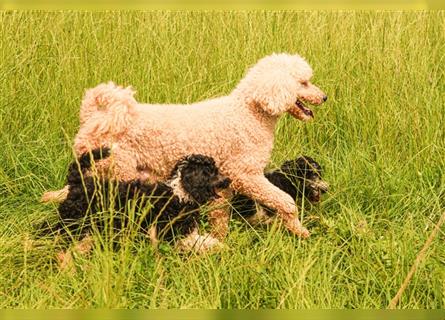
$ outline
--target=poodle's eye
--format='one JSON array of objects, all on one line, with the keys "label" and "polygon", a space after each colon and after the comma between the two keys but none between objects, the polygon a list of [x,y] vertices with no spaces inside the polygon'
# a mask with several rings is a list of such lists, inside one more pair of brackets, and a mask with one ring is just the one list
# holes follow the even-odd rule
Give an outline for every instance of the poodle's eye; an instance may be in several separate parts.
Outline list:
[{"label": "poodle's eye", "polygon": [[308,86],[308,81],[301,81],[301,84],[304,86]]}]

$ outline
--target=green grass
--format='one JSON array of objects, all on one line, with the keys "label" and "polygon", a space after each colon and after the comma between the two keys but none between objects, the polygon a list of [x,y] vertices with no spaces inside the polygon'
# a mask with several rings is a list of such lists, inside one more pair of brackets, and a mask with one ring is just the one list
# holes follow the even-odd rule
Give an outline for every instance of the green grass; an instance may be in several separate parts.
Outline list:
[{"label": "green grass", "polygon": [[[444,103],[445,81],[445,14],[441,12],[382,13],[314,12],[191,13],[169,12],[85,13],[25,13],[1,12],[0,18],[0,308],[11,307],[233,308],[384,308],[395,294],[436,221],[445,208],[445,107]],[[49,239],[32,242],[32,233],[36,224],[56,215],[56,207],[39,204],[39,198],[45,190],[60,188],[64,183],[67,166],[72,159],[71,142],[78,128],[79,105],[84,89],[109,80],[136,87],[139,102],[185,103],[229,93],[249,66],[265,55],[281,51],[301,53],[314,68],[314,80],[329,96],[327,103],[317,109],[315,121],[306,124],[285,116],[278,125],[272,167],[287,158],[302,154],[313,156],[323,165],[331,190],[320,206],[302,212],[303,222],[311,216],[319,216],[318,222],[308,224],[313,235],[303,242],[278,228],[254,229],[233,221],[225,250],[209,257],[182,257],[168,248],[157,254],[147,243],[127,240],[121,251],[95,250],[91,256],[77,259],[75,275],[60,272],[55,264],[56,244]],[[403,308],[445,308],[445,238],[441,232],[404,294],[399,306]]]}]

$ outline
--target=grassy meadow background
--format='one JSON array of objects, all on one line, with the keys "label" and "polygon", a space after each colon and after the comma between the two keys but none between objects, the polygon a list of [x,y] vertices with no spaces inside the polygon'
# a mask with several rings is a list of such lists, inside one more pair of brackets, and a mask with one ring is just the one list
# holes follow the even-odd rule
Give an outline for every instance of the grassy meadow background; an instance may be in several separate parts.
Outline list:
[{"label": "grassy meadow background", "polygon": [[[65,308],[105,307],[142,308],[385,308],[396,293],[419,251],[445,207],[445,99],[445,12],[374,13],[332,12],[258,12],[174,12],[64,13],[0,12],[0,307]],[[52,239],[34,240],[35,225],[56,215],[56,206],[38,203],[43,191],[63,187],[68,163],[72,160],[71,142],[78,128],[79,104],[85,89],[108,80],[135,87],[139,102],[186,103],[230,93],[250,65],[271,52],[297,52],[307,58],[314,70],[313,81],[327,93],[329,101],[316,109],[315,122],[303,123],[285,115],[278,124],[272,167],[288,158],[303,154],[312,156],[323,165],[331,190],[321,204],[300,213],[313,235],[303,242],[276,227],[254,229],[236,221],[231,221],[231,231],[223,251],[209,256],[182,256],[167,247],[156,253],[148,243],[128,240],[120,251],[96,250],[88,257],[76,259],[76,274],[60,272],[54,260],[58,248]],[[399,308],[445,308],[445,237],[441,231],[403,296]]]}]

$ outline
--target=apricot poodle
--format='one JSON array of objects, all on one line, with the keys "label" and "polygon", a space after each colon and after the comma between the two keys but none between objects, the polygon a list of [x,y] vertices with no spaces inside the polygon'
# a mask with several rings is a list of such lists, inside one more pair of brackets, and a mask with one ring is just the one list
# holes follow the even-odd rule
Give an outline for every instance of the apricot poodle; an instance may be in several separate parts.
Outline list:
[{"label": "apricot poodle", "polygon": [[[178,160],[189,154],[202,154],[213,158],[221,173],[232,181],[231,187],[236,192],[241,193],[275,210],[289,231],[301,237],[309,236],[308,230],[302,226],[297,216],[297,208],[291,196],[271,183],[264,175],[264,170],[270,158],[274,140],[274,130],[279,117],[285,113],[289,113],[297,119],[305,121],[312,119],[314,115],[304,102],[316,105],[323,103],[328,98],[319,88],[311,83],[312,69],[302,56],[282,53],[264,57],[253,66],[229,95],[186,105],[176,104],[148,104],[138,103],[133,97],[135,92],[129,87],[125,88],[118,86],[111,82],[99,85],[87,91],[82,102],[80,113],[80,128],[74,142],[74,149],[77,156],[101,146],[109,146],[112,150],[112,156],[98,163],[99,171],[106,175],[112,163],[113,175],[120,180],[146,179],[150,181],[166,180]],[[229,218],[229,210],[214,210],[210,220],[219,235],[224,236]],[[45,194],[43,200],[63,199],[66,195],[67,188]]]}]

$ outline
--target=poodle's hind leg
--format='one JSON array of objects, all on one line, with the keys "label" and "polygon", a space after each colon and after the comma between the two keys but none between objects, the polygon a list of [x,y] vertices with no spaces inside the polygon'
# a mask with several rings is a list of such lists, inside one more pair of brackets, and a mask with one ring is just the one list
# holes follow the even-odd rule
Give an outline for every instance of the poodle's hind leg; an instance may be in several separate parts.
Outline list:
[{"label": "poodle's hind leg", "polygon": [[[92,172],[96,172],[100,176],[113,176],[121,181],[125,181],[145,178],[146,174],[142,171],[139,170],[134,156],[133,156],[128,152],[117,148],[113,148],[113,153],[110,158],[99,160],[95,163],[95,170]],[[59,190],[45,192],[42,196],[40,201],[43,203],[54,202],[59,203],[65,200],[69,191],[69,187],[67,184],[65,187]]]},{"label": "poodle's hind leg", "polygon": [[53,202],[58,203],[63,202],[66,198],[68,194],[69,190],[69,186],[65,186],[65,187],[59,190],[55,191],[48,191],[43,194],[40,200],[42,203],[46,203]]},{"label": "poodle's hind leg", "polygon": [[223,241],[226,237],[228,233],[229,229],[230,211],[230,202],[223,196],[211,202],[211,210],[208,215],[209,216],[210,234],[217,239]]},{"label": "poodle's hind leg", "polygon": [[284,224],[289,231],[303,238],[309,237],[309,233],[307,229],[303,227],[296,214],[298,212],[293,199],[286,193],[271,183],[269,181],[264,175],[250,175],[248,176],[233,178],[232,187],[239,192],[246,195],[268,207],[276,210],[278,217],[284,220]]}]

